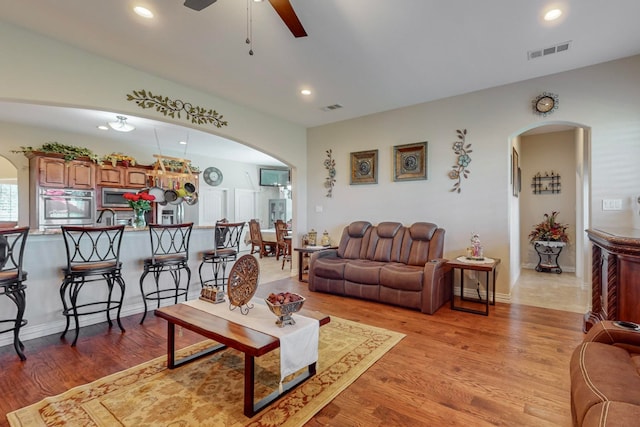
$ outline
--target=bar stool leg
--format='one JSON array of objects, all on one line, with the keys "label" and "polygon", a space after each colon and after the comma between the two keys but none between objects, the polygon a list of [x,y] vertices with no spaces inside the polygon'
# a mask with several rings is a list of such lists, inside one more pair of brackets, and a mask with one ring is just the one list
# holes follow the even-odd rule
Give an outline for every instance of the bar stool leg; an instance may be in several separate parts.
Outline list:
[{"label": "bar stool leg", "polygon": [[148,309],[147,303],[147,299],[145,294],[144,289],[143,283],[145,278],[149,272],[149,271],[146,267],[143,273],[140,278],[140,288],[144,306],[144,310],[142,320],[141,318],[140,324],[143,324],[144,320],[145,320]]},{"label": "bar stool leg", "polygon": [[118,284],[120,288],[120,296],[119,305],[117,311],[117,321],[118,325],[122,332],[126,331],[123,326],[121,322],[121,311],[123,303],[126,284],[120,274],[116,275],[115,279]]},{"label": "bar stool leg", "polygon": [[26,357],[23,351],[24,349],[24,345],[19,338],[20,328],[26,323],[23,319],[26,306],[26,297],[24,289],[20,284],[16,286],[10,286],[7,290],[6,294],[15,304],[17,308],[17,313],[14,326],[14,339],[13,341],[15,350],[21,361],[25,361]]}]

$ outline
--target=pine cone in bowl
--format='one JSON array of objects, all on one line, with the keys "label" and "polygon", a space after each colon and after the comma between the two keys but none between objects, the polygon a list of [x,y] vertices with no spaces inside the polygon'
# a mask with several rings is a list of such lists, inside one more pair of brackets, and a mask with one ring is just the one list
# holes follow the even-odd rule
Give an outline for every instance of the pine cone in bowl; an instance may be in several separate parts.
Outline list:
[{"label": "pine cone in bowl", "polygon": [[304,297],[298,294],[287,292],[283,292],[276,294],[271,292],[265,301],[272,313],[278,317],[276,324],[281,327],[283,327],[288,324],[293,325],[296,323],[291,316],[294,313],[299,311],[303,306],[305,299]]}]

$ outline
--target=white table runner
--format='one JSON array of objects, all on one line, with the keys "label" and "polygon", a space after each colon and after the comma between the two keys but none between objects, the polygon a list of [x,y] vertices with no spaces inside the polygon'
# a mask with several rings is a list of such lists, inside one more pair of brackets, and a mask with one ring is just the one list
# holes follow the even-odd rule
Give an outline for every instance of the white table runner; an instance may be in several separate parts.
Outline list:
[{"label": "white table runner", "polygon": [[241,314],[239,309],[229,310],[229,303],[214,304],[197,299],[182,303],[249,328],[278,338],[280,342],[280,352],[281,384],[285,377],[318,361],[319,320],[293,314],[296,325],[287,325],[281,328],[275,324],[277,318],[269,309],[264,301],[254,297],[249,303],[255,306],[245,315]]}]

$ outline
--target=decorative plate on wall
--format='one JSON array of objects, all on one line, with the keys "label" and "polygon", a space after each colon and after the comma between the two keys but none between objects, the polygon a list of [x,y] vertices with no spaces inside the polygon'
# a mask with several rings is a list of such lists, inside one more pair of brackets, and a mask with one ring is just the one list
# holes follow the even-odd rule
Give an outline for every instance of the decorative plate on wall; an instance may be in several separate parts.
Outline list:
[{"label": "decorative plate on wall", "polygon": [[204,180],[207,184],[212,186],[216,186],[222,183],[223,178],[223,174],[218,168],[214,167],[209,167],[204,170],[203,175]]}]

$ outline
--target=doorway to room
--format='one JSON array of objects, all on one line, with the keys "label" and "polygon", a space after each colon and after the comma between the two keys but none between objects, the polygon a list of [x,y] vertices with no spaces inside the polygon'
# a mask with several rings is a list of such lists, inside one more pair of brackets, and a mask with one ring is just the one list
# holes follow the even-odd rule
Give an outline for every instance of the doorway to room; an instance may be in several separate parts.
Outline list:
[{"label": "doorway to room", "polygon": [[[548,122],[522,130],[511,138],[509,145],[512,169],[517,166],[516,181],[511,183],[509,190],[510,204],[510,241],[511,269],[510,274],[511,302],[583,313],[588,308],[590,287],[590,264],[587,240],[583,231],[589,227],[590,175],[590,129],[580,124],[563,122]],[[559,220],[569,226],[570,242],[563,250],[559,259],[562,274],[539,272],[534,270],[539,258],[529,240],[529,235],[534,225],[542,221],[544,213],[549,213],[560,210]],[[543,175],[560,175],[560,191],[551,191],[551,187],[544,187],[549,191],[536,191],[541,188],[533,182],[538,174]],[[513,160],[514,155],[517,159],[517,165]],[[518,185],[518,192],[513,188]]]}]

